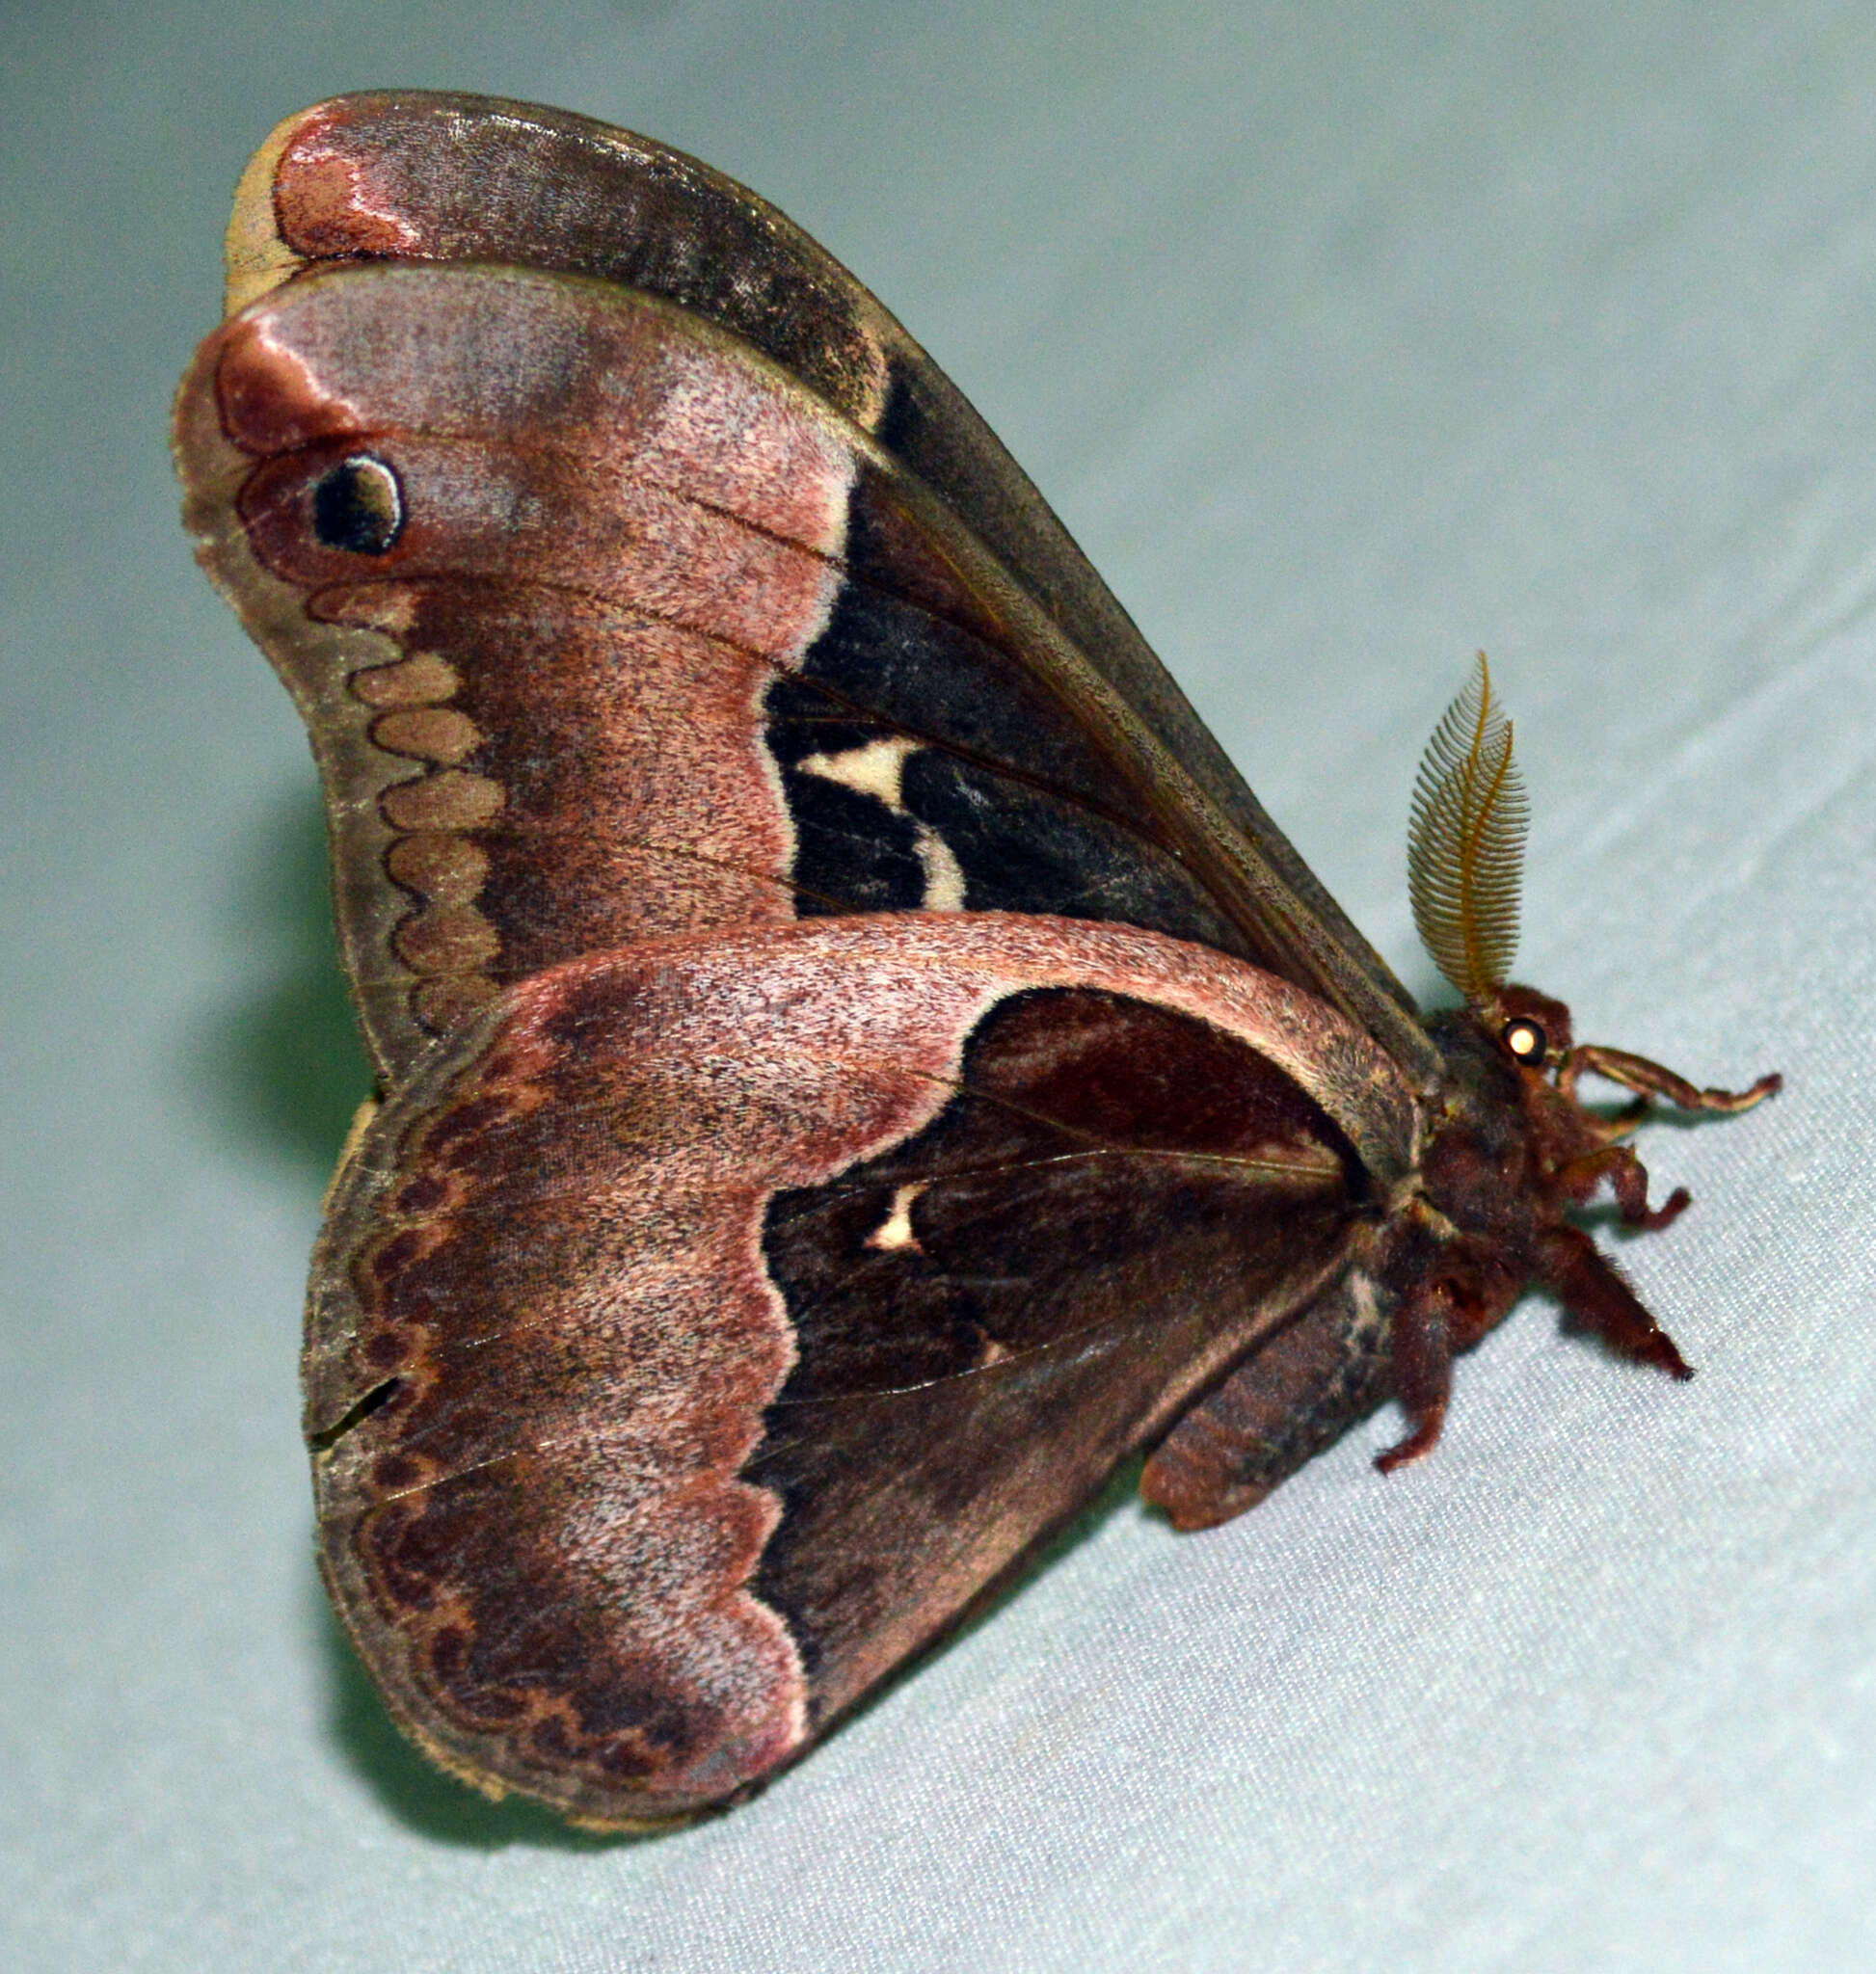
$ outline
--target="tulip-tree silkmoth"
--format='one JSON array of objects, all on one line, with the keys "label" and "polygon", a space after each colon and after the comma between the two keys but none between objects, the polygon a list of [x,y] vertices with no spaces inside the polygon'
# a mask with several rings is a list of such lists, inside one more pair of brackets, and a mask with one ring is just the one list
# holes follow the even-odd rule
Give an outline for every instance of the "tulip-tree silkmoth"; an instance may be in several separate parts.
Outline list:
[{"label": "tulip-tree silkmoth", "polygon": [[[1742,1110],[1778,1085],[1705,1091],[1633,1054],[1575,1044],[1562,1005],[1509,982],[1524,801],[1485,665],[1434,738],[1413,809],[1410,876],[1419,929],[1465,1005],[1425,1017],[1286,842],[1039,496],[959,394],[852,277],[753,194],[646,139],[513,102],[403,93],[338,98],[280,125],[243,178],[229,238],[229,308],[181,386],[175,443],[200,557],[281,673],[308,724],[327,791],[340,941],[384,1098],[346,1149],[313,1267],[304,1369],[323,1567],[337,1608],[399,1722],[446,1769],[606,1827],[653,1822],[734,1800],[797,1754],[883,1675],[944,1630],[1139,1448],[1145,1497],[1189,1530],[1233,1516],[1388,1398],[1408,1422],[1383,1467],[1425,1454],[1439,1435],[1455,1359],[1538,1283],[1618,1351],[1682,1375],[1680,1353],[1569,1213],[1607,1182],[1629,1224],[1665,1225],[1626,1136],[1653,1097],[1689,1109]],[[1577,1101],[1587,1072],[1637,1093],[1612,1120]]]}]

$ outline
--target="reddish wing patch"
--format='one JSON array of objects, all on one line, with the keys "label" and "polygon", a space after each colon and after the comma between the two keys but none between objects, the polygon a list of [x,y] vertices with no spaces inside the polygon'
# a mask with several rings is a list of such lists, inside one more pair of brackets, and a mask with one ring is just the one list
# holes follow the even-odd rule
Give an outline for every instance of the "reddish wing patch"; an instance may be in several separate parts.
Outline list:
[{"label": "reddish wing patch", "polygon": [[[523,273],[480,277],[393,265],[302,281],[275,293],[204,345],[177,412],[210,567],[235,594],[307,712],[329,782],[344,944],[381,1064],[395,1074],[505,982],[576,955],[659,931],[791,918],[793,837],[773,761],[759,740],[762,694],[816,639],[837,588],[853,459],[838,428],[808,400],[774,391],[744,359],[657,304]],[[391,547],[370,556],[321,540],[318,498],[334,472],[361,455],[395,479],[403,518]],[[649,734],[683,734],[683,748],[646,744]]]}]

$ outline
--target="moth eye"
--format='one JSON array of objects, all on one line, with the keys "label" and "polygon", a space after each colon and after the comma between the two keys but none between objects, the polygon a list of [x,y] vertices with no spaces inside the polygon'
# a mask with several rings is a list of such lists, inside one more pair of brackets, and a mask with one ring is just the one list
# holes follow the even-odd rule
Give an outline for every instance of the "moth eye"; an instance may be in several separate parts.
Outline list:
[{"label": "moth eye", "polygon": [[323,546],[355,553],[377,556],[388,552],[400,536],[405,518],[401,487],[391,467],[374,456],[360,454],[348,458],[326,473],[312,490],[312,520],[315,536]]},{"label": "moth eye", "polygon": [[1516,1061],[1526,1064],[1540,1063],[1544,1059],[1547,1050],[1547,1039],[1544,1029],[1538,1024],[1528,1019],[1518,1018],[1507,1022],[1500,1031],[1500,1041]]}]

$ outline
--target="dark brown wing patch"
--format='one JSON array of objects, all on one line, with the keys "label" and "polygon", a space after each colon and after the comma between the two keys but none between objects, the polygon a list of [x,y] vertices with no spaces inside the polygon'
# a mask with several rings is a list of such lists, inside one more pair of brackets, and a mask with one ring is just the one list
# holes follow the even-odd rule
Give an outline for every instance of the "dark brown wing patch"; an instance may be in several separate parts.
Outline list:
[{"label": "dark brown wing patch", "polygon": [[1368,1177],[1329,1117],[1270,1062],[1208,1022],[1095,989],[1045,989],[1008,996],[970,1034],[956,1098],[918,1135],[817,1187],[778,1192],[767,1212],[764,1251],[789,1310],[798,1356],[746,1474],[786,1505],[753,1586],[762,1601],[784,1614],[809,1671],[814,1721],[835,1713],[932,1627],[930,1584],[985,1579],[1009,1560],[1011,1530],[1045,1530],[1071,1512],[1124,1453],[1157,1428],[1319,1278],[1364,1202]]}]

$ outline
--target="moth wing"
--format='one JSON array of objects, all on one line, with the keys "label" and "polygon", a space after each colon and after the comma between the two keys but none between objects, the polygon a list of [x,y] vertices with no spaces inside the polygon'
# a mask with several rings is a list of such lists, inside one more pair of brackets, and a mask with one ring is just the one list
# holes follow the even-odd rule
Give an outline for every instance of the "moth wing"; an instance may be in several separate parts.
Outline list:
[{"label": "moth wing", "polygon": [[1297,859],[1053,515],[960,395],[857,281],[764,201],[679,153],[580,119],[486,99],[400,93],[337,99],[284,123],[249,168],[230,232],[230,301],[242,310],[205,345],[178,401],[178,451],[202,556],[295,690],[323,763],[335,841],[342,940],[379,1064],[391,1078],[511,979],[636,937],[860,910],[1011,909],[1139,923],[1251,959],[1330,1000],[1418,1073],[1432,1064],[1406,995]]},{"label": "moth wing", "polygon": [[1366,1216],[1412,1158],[1412,1096],[1384,1054],[1319,1001],[1260,972],[1139,930],[1001,916],[907,914],[642,944],[520,982],[435,1052],[376,1119],[339,1180],[317,1267],[306,1374],[324,1565],[339,1610],[404,1724],[444,1764],[489,1789],[518,1788],[602,1823],[657,1819],[722,1800],[791,1757],[901,1658],[930,1640],[1197,1393],[1340,1274]]}]

